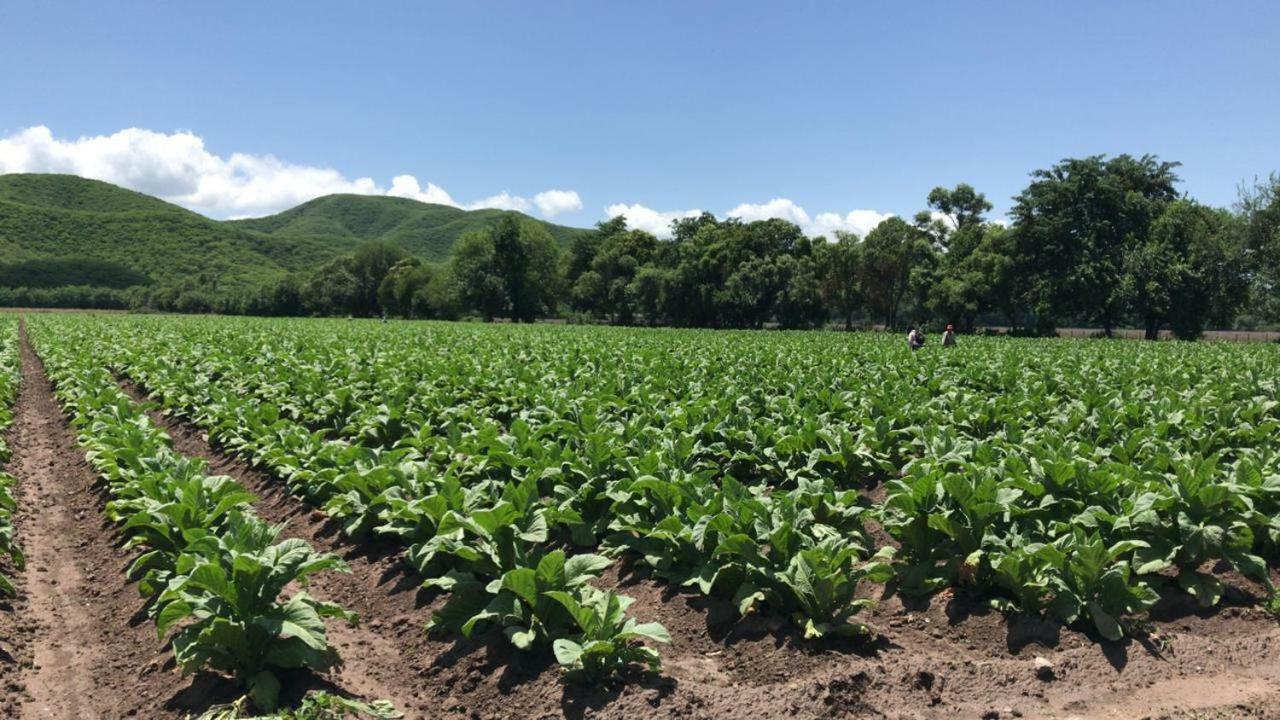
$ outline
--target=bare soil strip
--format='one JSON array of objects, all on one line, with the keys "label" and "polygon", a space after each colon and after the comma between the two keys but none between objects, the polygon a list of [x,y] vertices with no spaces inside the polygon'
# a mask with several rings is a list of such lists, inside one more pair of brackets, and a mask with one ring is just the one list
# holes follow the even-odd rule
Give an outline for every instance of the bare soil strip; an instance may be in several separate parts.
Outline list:
[{"label": "bare soil strip", "polygon": [[34,633],[26,598],[27,593],[22,573],[14,571],[12,567],[5,562],[2,572],[13,581],[17,593],[16,597],[0,599],[0,717],[9,718],[17,717],[26,698],[25,685],[23,678],[24,668],[31,666],[31,639]]},{"label": "bare soil strip", "polygon": [[[1152,625],[1162,647],[1133,641],[1103,644],[1078,631],[1028,619],[1009,619],[944,592],[928,601],[907,601],[888,595],[862,619],[872,627],[873,639],[856,642],[805,642],[784,618],[737,618],[726,601],[684,594],[628,572],[624,561],[605,580],[636,599],[634,611],[639,618],[664,622],[674,640],[663,652],[665,677],[617,686],[579,687],[562,683],[549,653],[516,654],[499,641],[450,641],[428,639],[422,629],[439,600],[418,592],[419,581],[400,562],[396,547],[341,539],[322,514],[287,493],[277,478],[209,445],[201,429],[183,420],[152,412],[180,452],[209,460],[213,472],[230,475],[260,497],[257,509],[266,520],[290,522],[289,534],[346,557],[353,573],[317,578],[312,592],[358,611],[366,622],[362,630],[333,632],[348,665],[333,676],[334,683],[364,696],[393,698],[409,718],[812,718],[1047,718],[1084,720],[1162,718],[1280,718],[1280,626],[1261,608],[1234,606],[1203,615],[1179,600],[1164,604]],[[1037,656],[1052,662],[1052,672],[1036,672]],[[122,384],[139,400],[147,397],[126,381]]]},{"label": "bare soil strip", "polygon": [[72,719],[137,717],[156,718],[181,717],[198,695],[210,696],[209,686],[194,694],[190,679],[173,672],[171,660],[149,621],[140,613],[144,602],[135,585],[124,580],[130,554],[119,548],[119,538],[100,512],[104,499],[94,488],[94,473],[85,462],[39,362],[23,335],[22,353],[23,377],[12,434],[13,457],[8,468],[18,478],[16,536],[27,556],[27,568],[17,579],[23,596],[11,612],[21,615],[6,620],[8,650],[21,666],[20,674],[9,673],[5,703],[6,717]]}]

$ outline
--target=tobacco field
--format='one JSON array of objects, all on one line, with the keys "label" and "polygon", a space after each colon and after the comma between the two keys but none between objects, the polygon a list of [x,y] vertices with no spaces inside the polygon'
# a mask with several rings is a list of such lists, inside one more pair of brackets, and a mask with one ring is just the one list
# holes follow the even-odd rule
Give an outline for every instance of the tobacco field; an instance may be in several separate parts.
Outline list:
[{"label": "tobacco field", "polygon": [[[39,651],[40,630],[18,626],[36,553],[23,528],[38,525],[38,492],[26,490],[22,393],[48,393],[68,459],[86,479],[77,496],[97,514],[78,518],[113,553],[95,571],[113,578],[146,671],[120,667],[114,710],[158,717],[343,717],[725,717],[1139,717],[1152,707],[1170,717],[1270,717],[1279,695],[1275,584],[1280,563],[1280,347],[1261,344],[962,338],[958,347],[909,351],[898,335],[107,315],[32,314],[0,317],[0,428],[0,457],[0,590],[13,599],[0,630]],[[29,681],[10,706],[24,718],[50,689]]]}]

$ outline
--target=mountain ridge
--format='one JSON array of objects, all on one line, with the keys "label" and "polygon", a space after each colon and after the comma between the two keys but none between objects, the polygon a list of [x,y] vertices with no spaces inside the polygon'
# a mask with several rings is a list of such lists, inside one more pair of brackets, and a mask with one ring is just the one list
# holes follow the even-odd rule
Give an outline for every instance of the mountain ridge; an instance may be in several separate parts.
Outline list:
[{"label": "mountain ridge", "polygon": [[197,281],[215,291],[257,286],[290,273],[304,272],[355,250],[362,243],[376,239],[394,244],[427,262],[447,261],[457,239],[465,232],[487,228],[509,212],[544,226],[562,247],[591,230],[557,225],[513,211],[463,209],[402,198],[341,194],[322,196],[276,214],[250,219],[216,220],[148,194],[73,175],[41,174],[0,174],[0,287],[23,287],[163,285]]}]

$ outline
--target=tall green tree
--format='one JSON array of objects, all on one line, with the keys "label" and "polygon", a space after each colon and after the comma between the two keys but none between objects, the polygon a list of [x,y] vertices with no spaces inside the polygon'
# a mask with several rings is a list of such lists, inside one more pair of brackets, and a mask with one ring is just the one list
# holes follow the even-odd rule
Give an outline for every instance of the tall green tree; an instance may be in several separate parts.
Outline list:
[{"label": "tall green tree", "polygon": [[350,271],[358,286],[356,301],[352,311],[358,314],[371,315],[379,312],[378,290],[388,273],[401,261],[408,259],[408,253],[400,246],[381,240],[372,240],[361,244],[352,256],[350,262]]},{"label": "tall green tree", "polygon": [[1001,314],[1010,328],[1016,333],[1021,331],[1025,306],[1024,299],[1027,295],[1026,276],[1019,268],[1015,233],[1009,229],[994,223],[988,223],[984,228],[978,245],[962,264],[960,273],[972,273],[969,290],[961,291],[965,294],[976,289],[983,297],[979,304],[983,311],[994,311]]},{"label": "tall green tree", "polygon": [[984,194],[978,192],[968,183],[959,183],[952,189],[941,187],[933,188],[926,199],[929,207],[947,217],[951,228],[956,231],[980,227],[984,222],[984,217],[993,207]]},{"label": "tall green tree", "polygon": [[652,234],[639,230],[618,230],[611,225],[602,224],[598,227],[601,234],[595,245],[595,255],[591,258],[586,270],[573,281],[572,301],[577,309],[610,318],[615,323],[632,324],[636,312],[633,282],[640,269],[653,260],[658,241]]},{"label": "tall green tree", "polygon": [[732,326],[761,328],[773,314],[778,296],[789,280],[789,269],[779,264],[781,258],[767,257],[757,257],[738,265],[728,279],[718,299],[723,314]]},{"label": "tall green tree", "polygon": [[822,299],[826,307],[842,319],[846,330],[852,330],[854,315],[863,303],[862,291],[859,281],[862,262],[861,240],[852,232],[836,231],[834,243],[816,243],[814,256]]},{"label": "tall green tree", "polygon": [[1162,162],[1150,154],[1137,158],[1125,154],[1108,159],[1101,155],[1078,159],[1065,159],[1051,168],[1032,172],[1032,183],[1016,197],[1013,211],[1021,268],[1030,278],[1028,302],[1033,305],[1042,329],[1049,329],[1062,317],[1074,317],[1099,324],[1109,336],[1124,314],[1126,295],[1122,285],[1126,254],[1149,235],[1152,223],[1177,196],[1177,163]]},{"label": "tall green tree", "polygon": [[1251,286],[1250,308],[1256,317],[1270,323],[1280,323],[1280,175],[1273,173],[1264,181],[1254,183],[1253,187],[1242,188],[1237,206],[1244,228],[1243,248],[1245,253],[1244,264]]},{"label": "tall green tree", "polygon": [[635,301],[637,309],[644,317],[646,322],[652,326],[664,322],[668,322],[673,309],[668,307],[667,292],[672,280],[673,272],[669,269],[647,264],[638,270],[631,284],[631,295]]},{"label": "tall green tree", "polygon": [[823,303],[817,270],[813,258],[805,256],[781,255],[776,261],[785,280],[775,299],[774,314],[781,327],[785,329],[798,329],[811,328],[822,324],[826,317],[826,309]]},{"label": "tall green tree", "polygon": [[928,210],[917,213],[916,225],[931,238],[934,246],[941,252],[929,273],[929,265],[921,268],[919,305],[940,321],[958,324],[963,331],[971,331],[979,314],[987,309],[992,282],[985,272],[989,267],[988,263],[972,261],[973,255],[982,243],[989,226],[984,217],[993,207],[985,196],[966,183],[960,183],[953,188],[935,187],[927,197]]},{"label": "tall green tree", "polygon": [[558,252],[553,239],[543,227],[531,221],[520,221],[512,214],[507,214],[491,229],[469,233],[460,238],[455,248],[451,269],[458,299],[464,308],[478,312],[488,321],[504,314],[519,322],[531,322],[538,316],[554,309],[560,290]]},{"label": "tall green tree", "polygon": [[489,323],[508,307],[507,286],[500,275],[495,260],[495,247],[492,234],[487,231],[472,231],[461,236],[455,246],[451,264],[451,272],[456,288],[455,292],[463,309],[477,312]]},{"label": "tall green tree", "polygon": [[913,272],[932,260],[931,242],[928,236],[918,228],[897,217],[891,217],[878,224],[868,235],[862,246],[861,287],[869,307],[883,319],[887,328],[896,328],[903,299],[911,288]]},{"label": "tall green tree", "polygon": [[412,296],[416,289],[429,281],[432,272],[416,258],[407,258],[400,261],[387,272],[377,290],[377,302],[382,311],[391,316],[408,317],[412,315]]},{"label": "tall green tree", "polygon": [[363,303],[361,279],[356,271],[351,257],[340,257],[326,263],[309,275],[303,284],[300,292],[302,303],[309,313],[317,315],[351,314],[360,311]]},{"label": "tall green tree", "polygon": [[920,211],[915,217],[916,225],[931,238],[938,249],[949,253],[953,250],[958,251],[957,261],[968,255],[980,239],[985,215],[993,207],[984,195],[964,182],[951,189],[939,186],[932,189],[927,197],[928,210]]},{"label": "tall green tree", "polygon": [[1130,248],[1126,257],[1123,284],[1133,311],[1143,326],[1146,339],[1156,339],[1162,326],[1168,324],[1179,338],[1190,339],[1199,338],[1208,322],[1226,322],[1244,301],[1248,288],[1239,241],[1238,220],[1229,213],[1186,200],[1179,200],[1169,205],[1153,224],[1149,237]]}]

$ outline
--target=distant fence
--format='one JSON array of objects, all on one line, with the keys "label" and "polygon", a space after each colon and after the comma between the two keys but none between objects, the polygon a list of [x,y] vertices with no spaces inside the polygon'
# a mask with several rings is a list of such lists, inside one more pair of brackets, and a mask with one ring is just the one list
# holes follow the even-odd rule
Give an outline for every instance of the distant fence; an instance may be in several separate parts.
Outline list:
[{"label": "distant fence", "polygon": [[[1208,330],[1203,335],[1203,340],[1216,341],[1253,342],[1275,342],[1280,339],[1280,331]],[[1093,337],[1102,335],[1102,330],[1098,328],[1057,328],[1057,334],[1061,337]],[[1143,330],[1134,328],[1113,329],[1113,336],[1128,339],[1142,339],[1146,336]],[[1174,339],[1173,333],[1168,330],[1161,330],[1158,336],[1162,340],[1169,340]],[[987,329],[1007,332],[1009,328],[1001,327],[991,327]]]},{"label": "distant fence", "polygon": [[[1280,342],[1280,331],[1214,330],[1207,330],[1203,336],[1203,340],[1214,341],[1247,342]],[[1102,336],[1103,332],[1100,328],[1057,328],[1056,332],[1059,337],[1086,338]],[[1125,339],[1144,339],[1146,333],[1140,328],[1118,328],[1113,330],[1113,336]],[[980,326],[978,330],[1004,334],[1010,331],[1009,326]],[[1173,340],[1174,336],[1170,330],[1162,330],[1159,334],[1160,340]],[[862,326],[860,328],[883,332],[886,327],[882,324],[874,324],[869,326]],[[829,323],[824,327],[829,330],[843,330],[843,323]]]},{"label": "distant fence", "polygon": [[13,314],[24,313],[72,313],[95,314],[124,314],[130,311],[122,309],[92,309],[40,307],[0,306],[0,312]]}]

